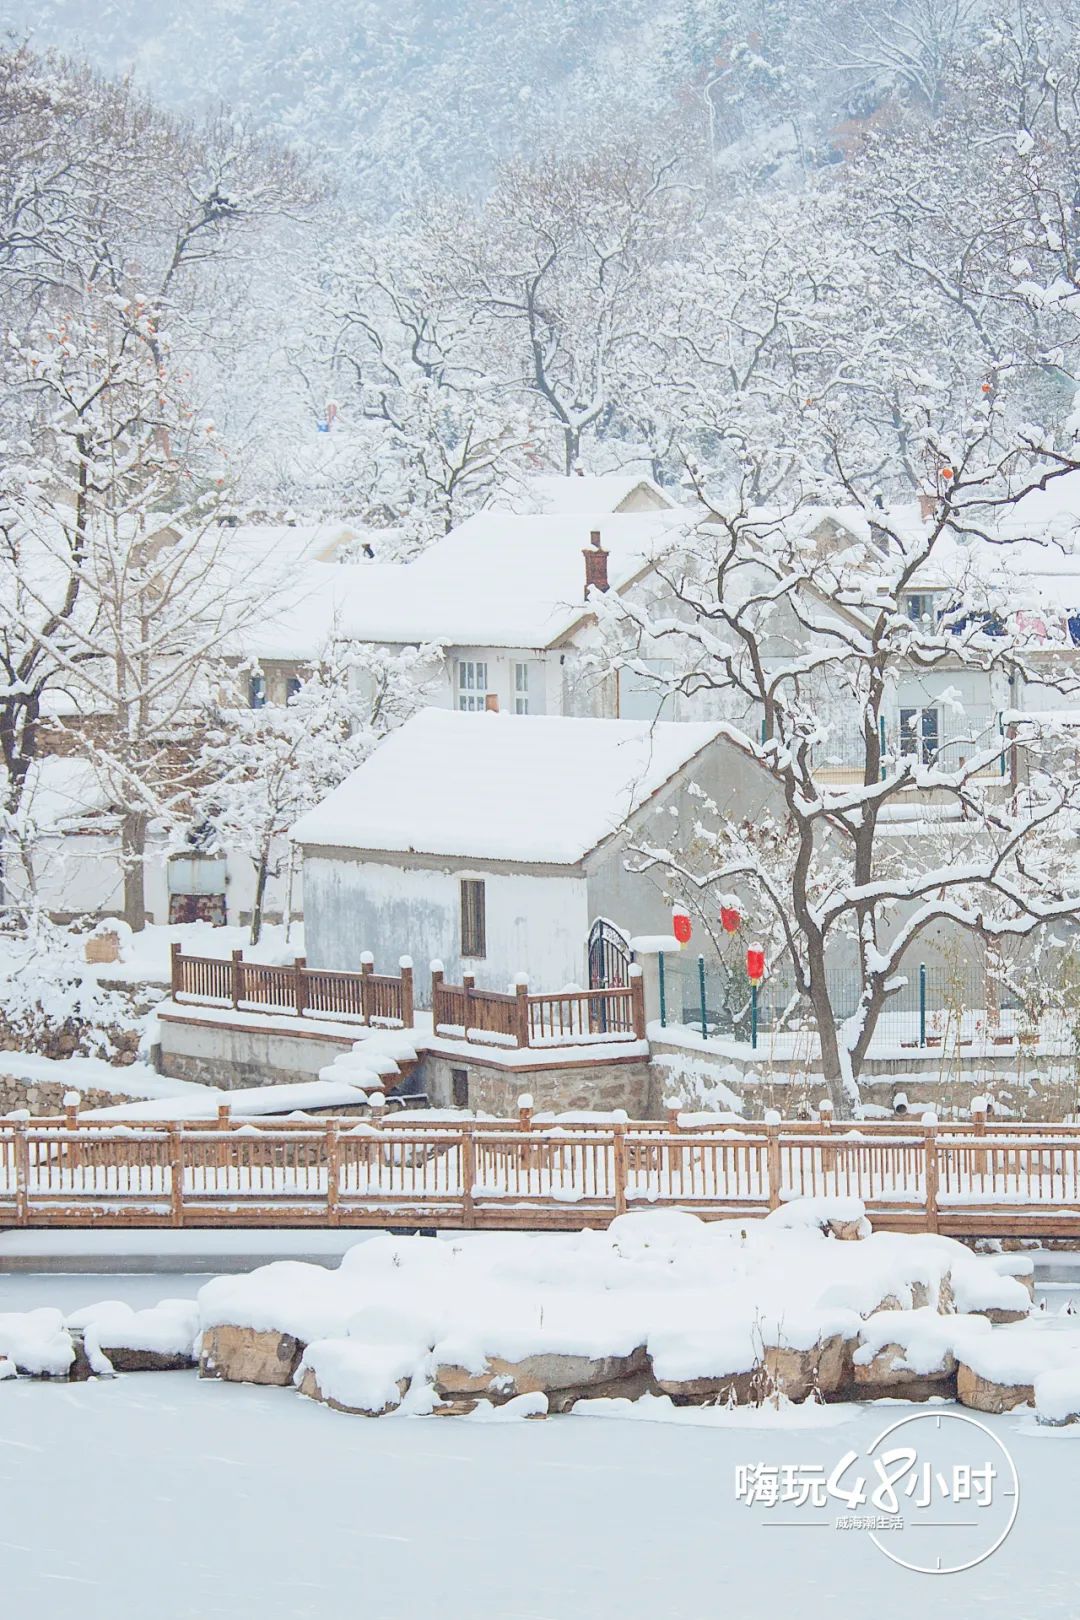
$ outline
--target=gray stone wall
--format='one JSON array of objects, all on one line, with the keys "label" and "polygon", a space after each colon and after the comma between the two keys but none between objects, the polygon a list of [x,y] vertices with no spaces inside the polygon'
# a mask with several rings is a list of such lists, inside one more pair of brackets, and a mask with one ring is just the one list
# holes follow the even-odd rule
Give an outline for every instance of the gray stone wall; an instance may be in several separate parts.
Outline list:
[{"label": "gray stone wall", "polygon": [[[57,1117],[64,1112],[63,1097],[74,1088],[66,1083],[42,1080],[30,1082],[0,1075],[0,1116],[27,1109],[36,1118]],[[79,1106],[84,1109],[115,1106],[132,1101],[130,1096],[94,1087],[81,1093]]]},{"label": "gray stone wall", "polygon": [[566,1066],[508,1067],[464,1057],[428,1052],[423,1055],[418,1071],[421,1090],[426,1091],[433,1107],[448,1107],[456,1103],[453,1071],[464,1071],[467,1078],[467,1107],[499,1117],[511,1117],[517,1114],[517,1099],[523,1092],[532,1094],[535,1110],[602,1110],[625,1109],[631,1118],[645,1118],[650,1088],[649,1066],[646,1059],[594,1064],[582,1063]]}]

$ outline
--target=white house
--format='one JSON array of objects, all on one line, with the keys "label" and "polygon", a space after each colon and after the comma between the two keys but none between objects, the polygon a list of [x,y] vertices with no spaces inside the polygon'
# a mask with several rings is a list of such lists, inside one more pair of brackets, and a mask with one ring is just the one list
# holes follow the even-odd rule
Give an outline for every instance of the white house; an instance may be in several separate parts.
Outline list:
[{"label": "white house", "polygon": [[636,588],[700,514],[674,506],[655,485],[637,478],[551,478],[527,479],[503,492],[497,503],[464,521],[409,562],[335,562],[309,559],[297,565],[288,596],[242,634],[243,656],[258,662],[268,684],[277,687],[322,655],[333,639],[397,647],[434,643],[442,649],[442,670],[429,695],[433,704],[465,711],[493,706],[512,714],[565,714],[655,719],[659,702],[648,684],[633,676],[612,677],[596,657],[596,617],[586,598],[591,587],[619,594]]},{"label": "white house", "polygon": [[729,750],[712,723],[652,723],[426,709],[401,726],[327,799],[293,826],[292,837],[303,848],[307,957],[311,966],[354,970],[364,950],[391,964],[406,951],[422,970],[430,959],[440,959],[450,980],[471,969],[480,988],[502,988],[521,971],[542,991],[589,983],[589,944],[605,921],[623,938],[671,933],[671,908],[655,876],[627,870],[628,846],[660,816],[664,840],[688,839],[696,811],[685,790],[691,778],[734,809],[737,784]]}]

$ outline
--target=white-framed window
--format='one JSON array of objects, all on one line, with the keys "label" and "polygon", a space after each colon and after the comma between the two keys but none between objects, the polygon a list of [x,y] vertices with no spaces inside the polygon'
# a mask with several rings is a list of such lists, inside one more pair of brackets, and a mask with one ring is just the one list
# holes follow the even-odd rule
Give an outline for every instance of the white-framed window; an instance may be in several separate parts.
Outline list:
[{"label": "white-framed window", "polygon": [[934,593],[924,592],[906,592],[901,599],[902,610],[910,620],[925,629],[932,629],[936,627],[939,616],[939,611]]},{"label": "white-framed window", "polygon": [[457,709],[465,711],[484,710],[488,689],[488,666],[486,661],[470,660],[457,660],[455,666],[455,688]]},{"label": "white-framed window", "polygon": [[530,671],[528,662],[515,662],[513,666],[514,676],[514,690],[513,697],[515,714],[528,714],[530,710],[530,702],[529,679]]},{"label": "white-framed window", "polygon": [[902,757],[917,756],[921,764],[930,765],[936,760],[941,739],[940,710],[935,707],[913,707],[900,708],[900,753]]}]

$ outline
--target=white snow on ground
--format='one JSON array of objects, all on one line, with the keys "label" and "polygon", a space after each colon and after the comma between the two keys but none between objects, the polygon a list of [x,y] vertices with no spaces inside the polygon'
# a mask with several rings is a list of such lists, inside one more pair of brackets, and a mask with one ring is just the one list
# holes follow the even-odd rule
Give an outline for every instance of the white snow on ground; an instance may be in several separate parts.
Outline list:
[{"label": "white snow on ground", "polygon": [[[85,964],[87,975],[123,983],[157,982],[168,983],[171,977],[170,948],[173,942],[181,942],[184,954],[220,958],[228,957],[234,949],[243,949],[246,960],[270,963],[289,963],[304,952],[303,924],[293,923],[286,943],[284,925],[267,925],[258,946],[249,944],[249,928],[239,926],[215,927],[207,923],[178,925],[148,924],[144,930],[133,934],[121,925],[121,958],[117,963]],[[82,939],[72,935],[75,947],[81,951]]]},{"label": "white snow on ground", "polygon": [[987,1564],[938,1580],[887,1564],[865,1535],[781,1529],[734,1497],[734,1469],[749,1463],[832,1465],[846,1448],[863,1451],[897,1413],[897,1407],[816,1409],[812,1426],[792,1427],[788,1414],[758,1414],[751,1429],[739,1413],[695,1413],[692,1420],[624,1422],[615,1417],[502,1423],[351,1420],[278,1390],[199,1382],[194,1375],[157,1373],[74,1386],[8,1382],[0,1390],[0,1476],[5,1614],[42,1620],[313,1620],[359,1615],[399,1620],[746,1620],[771,1615],[813,1620],[868,1614],[880,1620],[967,1620],[976,1615],[1072,1620],[1076,1612],[1076,1550],[1071,1528],[1076,1465],[1075,1430],[1038,1429],[1025,1418],[986,1419],[1016,1460],[1023,1494],[1016,1528]]},{"label": "white snow on ground", "polygon": [[196,1097],[205,1092],[206,1087],[161,1075],[143,1061],[118,1068],[97,1057],[75,1056],[65,1059],[51,1059],[36,1053],[5,1051],[0,1056],[0,1074],[32,1083],[40,1081],[57,1082],[69,1090],[80,1091],[100,1089],[138,1099]]},{"label": "white snow on ground", "polygon": [[215,1118],[220,1105],[227,1103],[236,1117],[258,1117],[291,1113],[308,1109],[337,1109],[365,1104],[369,1098],[366,1092],[341,1081],[316,1080],[231,1090],[191,1085],[183,1095],[85,1110],[80,1117],[89,1120],[209,1120]]}]

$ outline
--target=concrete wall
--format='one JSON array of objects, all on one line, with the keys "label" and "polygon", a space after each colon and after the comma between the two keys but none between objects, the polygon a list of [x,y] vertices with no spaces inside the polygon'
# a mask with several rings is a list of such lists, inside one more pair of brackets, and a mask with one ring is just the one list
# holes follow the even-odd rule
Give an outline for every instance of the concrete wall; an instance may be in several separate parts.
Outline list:
[{"label": "concrete wall", "polygon": [[231,1028],[220,1020],[201,1024],[165,1017],[160,1020],[160,1072],[171,1077],[228,1089],[312,1080],[340,1054],[351,1050],[356,1034],[347,1032],[340,1038],[320,1037],[311,1033],[292,1035],[249,1028]]},{"label": "concrete wall", "polygon": [[[377,971],[394,971],[401,953],[412,955],[416,966],[418,1000],[427,1002],[429,961],[442,960],[449,982],[459,982],[463,966],[475,972],[479,988],[505,989],[516,972],[528,972],[535,989],[555,989],[584,981],[589,920],[585,875],[569,870],[561,877],[514,872],[496,865],[443,865],[413,861],[365,860],[355,851],[311,853],[305,861],[305,889],[308,907],[305,936],[307,959],[312,966],[355,970],[363,950],[374,952]],[[486,958],[463,961],[460,952],[460,880],[478,878],[486,884]]]}]

